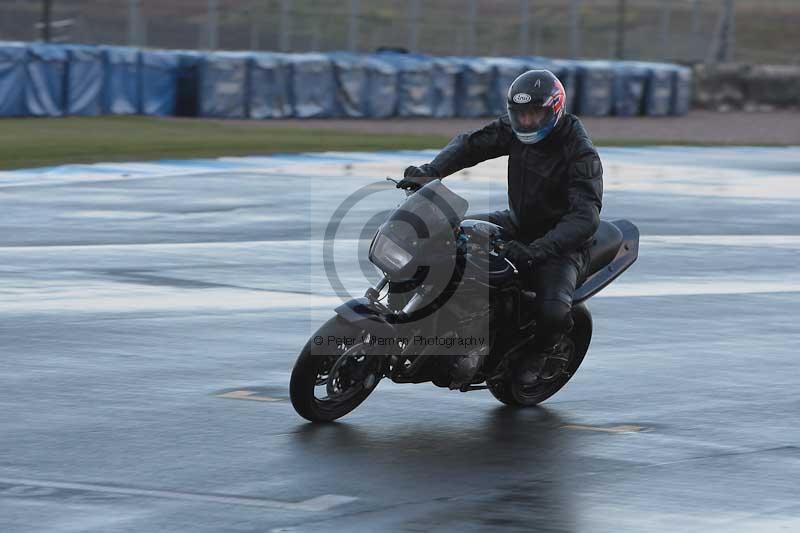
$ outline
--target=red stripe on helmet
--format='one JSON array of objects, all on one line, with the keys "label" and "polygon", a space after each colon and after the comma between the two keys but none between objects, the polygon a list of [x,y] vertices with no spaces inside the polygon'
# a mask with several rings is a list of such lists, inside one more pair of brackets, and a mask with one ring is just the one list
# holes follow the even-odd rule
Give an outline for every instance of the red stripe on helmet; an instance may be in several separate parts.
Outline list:
[{"label": "red stripe on helmet", "polygon": [[566,97],[565,90],[563,86],[557,79],[556,82],[553,93],[553,108],[554,112],[558,113],[562,111]]}]

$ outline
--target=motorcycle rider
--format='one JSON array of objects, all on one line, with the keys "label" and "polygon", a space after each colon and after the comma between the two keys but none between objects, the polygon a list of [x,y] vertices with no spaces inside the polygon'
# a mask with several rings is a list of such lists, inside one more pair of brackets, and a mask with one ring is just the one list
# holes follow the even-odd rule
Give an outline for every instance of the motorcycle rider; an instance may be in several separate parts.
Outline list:
[{"label": "motorcycle rider", "polygon": [[566,95],[563,85],[549,70],[530,70],[520,75],[510,86],[507,97],[507,113],[478,130],[458,135],[429,163],[418,166],[409,166],[397,187],[414,189],[436,178],[442,178],[486,160],[508,155],[508,209],[468,217],[488,221],[504,227],[514,239],[506,244],[505,254],[527,280],[528,288],[536,293],[538,306],[536,311],[537,333],[532,350],[534,356],[520,357],[515,363],[515,378],[521,385],[533,385],[538,381],[542,362],[560,356],[563,336],[572,326],[571,309],[574,291],[585,276],[591,239],[598,227],[602,201],[602,166],[598,154],[580,120],[565,110]]}]

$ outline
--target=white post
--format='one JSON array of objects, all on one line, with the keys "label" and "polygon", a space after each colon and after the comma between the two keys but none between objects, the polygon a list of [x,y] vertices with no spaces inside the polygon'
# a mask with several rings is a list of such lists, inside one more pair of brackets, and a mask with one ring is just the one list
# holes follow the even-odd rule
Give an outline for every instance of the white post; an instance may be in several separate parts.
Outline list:
[{"label": "white post", "polygon": [[726,59],[729,61],[735,61],[736,43],[736,23],[735,0],[727,0],[727,4],[726,7],[729,13],[728,19],[729,19],[727,42],[728,42],[727,55]]},{"label": "white post", "polygon": [[570,25],[570,57],[574,59],[581,56],[581,41],[580,14],[581,0],[570,0],[570,11],[569,15]]},{"label": "white post", "polygon": [[542,43],[543,35],[543,26],[541,18],[536,16],[535,9],[534,7],[533,25],[534,27],[534,54],[538,56],[544,55]]},{"label": "white post", "polygon": [[716,33],[707,57],[707,62],[711,63],[731,61],[734,57],[735,35],[735,7],[734,0],[723,0],[722,11],[718,23]]},{"label": "white post", "polygon": [[626,18],[627,8],[626,0],[618,0],[617,5],[617,22],[616,35],[615,54],[615,58],[622,61],[625,57]]},{"label": "white post", "polygon": [[250,20],[250,29],[249,48],[254,51],[260,49],[260,43],[259,26],[261,22],[260,20],[259,13],[254,9],[249,9],[248,13]]},{"label": "white post", "polygon": [[521,19],[519,31],[519,55],[528,55],[529,51],[530,18],[530,9],[529,0],[521,0],[521,14],[520,19]]},{"label": "white post", "polygon": [[282,52],[290,52],[291,42],[291,27],[292,23],[291,18],[291,0],[281,0],[279,46]]},{"label": "white post", "polygon": [[358,51],[360,7],[360,0],[350,0],[349,28],[348,47],[350,51],[354,53]]},{"label": "white post", "polygon": [[409,4],[408,23],[408,49],[412,52],[417,52],[419,48],[419,32],[420,16],[421,0],[410,0]]},{"label": "white post", "polygon": [[216,50],[218,47],[219,11],[218,0],[208,0],[208,19],[207,23],[208,39],[207,45],[209,50]]},{"label": "white post", "polygon": [[672,0],[662,0],[661,29],[661,55],[664,60],[670,59],[671,53],[671,22]]},{"label": "white post", "polygon": [[469,4],[467,29],[467,53],[473,55],[477,54],[477,17],[478,9],[477,0],[470,0]]},{"label": "white post", "polygon": [[141,0],[128,0],[128,42],[129,46],[134,46],[141,45]]},{"label": "white post", "polygon": [[689,59],[694,60],[702,59],[702,44],[700,30],[700,7],[699,0],[692,0],[691,7],[691,14],[690,31],[691,35],[690,40],[690,44],[691,48],[689,52]]}]

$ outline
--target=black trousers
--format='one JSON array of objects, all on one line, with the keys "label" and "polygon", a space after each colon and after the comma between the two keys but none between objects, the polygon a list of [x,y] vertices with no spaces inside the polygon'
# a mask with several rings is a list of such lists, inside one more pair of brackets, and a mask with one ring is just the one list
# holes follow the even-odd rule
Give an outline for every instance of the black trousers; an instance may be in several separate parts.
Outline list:
[{"label": "black trousers", "polygon": [[[535,292],[537,305],[536,314],[537,325],[536,348],[541,349],[553,346],[572,325],[570,313],[576,288],[584,279],[588,262],[588,247],[565,255],[551,258],[532,272],[528,281],[529,289]],[[465,218],[483,220],[499,225],[504,228],[512,239],[520,239],[520,231],[511,212],[507,209],[498,211],[469,215]]]}]

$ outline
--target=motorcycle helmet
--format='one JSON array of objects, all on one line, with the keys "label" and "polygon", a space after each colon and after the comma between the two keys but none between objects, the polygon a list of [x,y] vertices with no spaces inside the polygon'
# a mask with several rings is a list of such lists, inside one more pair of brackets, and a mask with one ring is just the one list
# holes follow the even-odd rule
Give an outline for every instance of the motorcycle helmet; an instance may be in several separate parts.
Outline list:
[{"label": "motorcycle helmet", "polygon": [[527,144],[534,144],[544,139],[550,134],[564,114],[566,95],[563,85],[553,73],[547,70],[530,70],[517,77],[510,86],[507,97],[507,109],[512,129],[520,141]]}]

